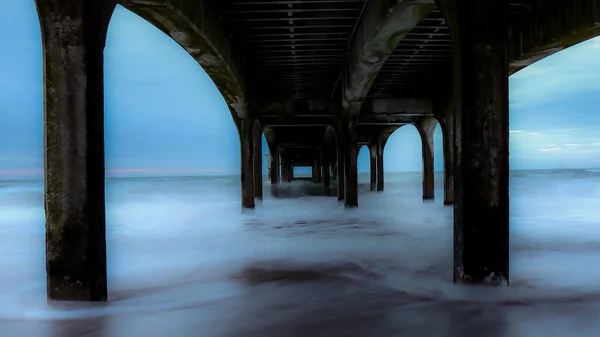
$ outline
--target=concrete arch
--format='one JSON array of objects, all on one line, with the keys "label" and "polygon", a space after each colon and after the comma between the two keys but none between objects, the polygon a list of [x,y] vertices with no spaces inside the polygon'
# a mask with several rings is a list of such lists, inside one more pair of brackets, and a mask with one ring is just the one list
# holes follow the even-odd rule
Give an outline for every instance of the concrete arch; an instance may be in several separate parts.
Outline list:
[{"label": "concrete arch", "polygon": [[241,59],[237,56],[229,39],[229,35],[225,28],[218,22],[218,16],[211,12],[206,0],[187,1],[157,0],[118,0],[119,4],[130,10],[154,25],[172,38],[190,54],[202,67],[213,81],[226,101],[237,113],[238,117],[244,117],[247,99]]},{"label": "concrete arch", "polygon": [[[508,46],[509,76],[528,66],[546,57],[577,44],[595,37],[600,36],[600,0],[558,1],[540,1],[530,5],[528,15],[519,21],[511,25],[509,31]],[[454,46],[459,38],[457,9],[453,0],[435,0],[436,4],[442,11],[446,19]],[[454,54],[454,59],[461,59],[455,49]]]},{"label": "concrete arch", "polygon": [[578,1],[540,1],[532,6],[530,14],[527,19],[512,27],[509,38],[509,76],[514,73],[550,55],[600,35],[600,0],[582,0]]}]

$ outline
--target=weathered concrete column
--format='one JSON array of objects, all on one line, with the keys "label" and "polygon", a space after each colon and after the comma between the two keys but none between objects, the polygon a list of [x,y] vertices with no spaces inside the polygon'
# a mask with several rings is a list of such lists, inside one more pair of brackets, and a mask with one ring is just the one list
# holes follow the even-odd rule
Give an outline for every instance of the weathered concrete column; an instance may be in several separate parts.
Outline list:
[{"label": "weathered concrete column", "polygon": [[242,208],[250,209],[255,208],[255,181],[254,183],[255,175],[254,173],[255,169],[254,161],[255,163],[254,152],[255,148],[254,144],[255,132],[255,128],[254,119],[250,118],[246,118],[242,119],[239,119],[237,125],[240,143],[240,152],[241,158],[240,162],[241,168],[241,190]]},{"label": "weathered concrete column", "polygon": [[281,181],[282,183],[287,182],[286,169],[286,165],[285,167],[286,162],[284,157],[280,156],[280,163],[281,177]]},{"label": "weathered concrete column", "polygon": [[457,151],[455,155],[454,254],[454,280],[471,283],[509,283],[509,203],[508,184],[509,172],[508,139],[508,73],[507,50],[508,28],[508,3],[503,0],[457,0],[445,9],[453,39],[455,63],[454,79],[459,109],[455,109],[455,139]]},{"label": "weathered concrete column", "polygon": [[331,185],[330,179],[331,181],[330,174],[330,155],[329,150],[325,150],[323,154],[322,171],[323,169],[323,184],[325,187],[327,192],[329,191],[330,183]]},{"label": "weathered concrete column", "polygon": [[269,145],[269,149],[271,154],[271,158],[270,169],[271,173],[270,177],[270,181],[272,185],[277,185],[279,182],[279,168],[280,164],[279,159],[280,158],[279,153],[279,147],[274,144],[270,146]]},{"label": "weathered concrete column", "polygon": [[444,205],[452,205],[454,201],[454,130],[453,115],[448,118],[444,117],[445,118],[439,121],[442,129],[443,139],[444,181]]},{"label": "weathered concrete column", "polygon": [[[281,157],[281,166],[282,182],[289,182],[291,181],[291,177],[290,172],[291,161],[287,156],[283,155]],[[280,153],[282,152],[280,149]]]},{"label": "weathered concrete column", "polygon": [[336,141],[337,139],[337,162],[336,166],[337,170],[337,200],[342,202],[345,198],[345,153],[343,143],[344,145],[344,137],[343,133],[341,129],[336,129],[337,136]]},{"label": "weathered concrete column", "polygon": [[318,159],[316,162],[316,173],[317,183],[321,183],[322,182],[323,170],[322,164]]},{"label": "weathered concrete column", "polygon": [[423,175],[422,179],[423,191],[423,200],[432,200],[435,198],[434,193],[434,148],[433,137],[437,121],[433,118],[427,118],[415,125],[420,135],[422,148],[422,159]]},{"label": "weathered concrete column", "polygon": [[331,178],[337,182],[337,170],[338,172],[336,161],[337,163],[337,159],[334,161],[333,162],[331,168]]},{"label": "weathered concrete column", "polygon": [[253,140],[253,152],[254,174],[254,190],[255,198],[261,200],[263,199],[263,189],[262,156],[262,129],[257,119],[254,123]]},{"label": "weathered concrete column", "polygon": [[356,122],[353,118],[348,120],[344,121],[343,125],[345,134],[344,138],[345,148],[347,152],[345,155],[345,207],[358,207],[358,186],[357,163],[357,133]]},{"label": "weathered concrete column", "polygon": [[377,186],[377,145],[375,144],[371,144],[370,146],[369,144],[370,164],[370,191],[375,191]]},{"label": "weathered concrete column", "polygon": [[101,1],[35,0],[41,25],[44,57],[44,160],[46,235],[46,282],[48,298],[54,300],[102,301],[107,300],[105,207],[104,114],[103,58],[107,29],[116,1]]},{"label": "weathered concrete column", "polygon": [[387,140],[387,137],[379,140],[377,144],[376,151],[377,159],[376,157],[377,165],[377,191],[380,192],[384,191],[384,151]]},{"label": "weathered concrete column", "polygon": [[270,165],[270,173],[271,193],[274,197],[278,195],[279,173],[279,164],[280,166],[279,160],[280,156],[279,155],[279,147],[275,144],[269,144],[270,158],[271,158]]}]

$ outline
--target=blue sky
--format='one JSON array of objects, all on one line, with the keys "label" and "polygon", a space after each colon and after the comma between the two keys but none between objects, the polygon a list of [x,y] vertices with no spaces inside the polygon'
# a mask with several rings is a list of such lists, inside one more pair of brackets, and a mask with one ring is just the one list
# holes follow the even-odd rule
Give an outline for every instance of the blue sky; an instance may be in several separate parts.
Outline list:
[{"label": "blue sky", "polygon": [[[133,173],[147,172],[151,174],[170,171],[176,174],[211,173],[237,173],[239,169],[239,144],[236,130],[224,101],[211,80],[197,63],[171,39],[142,19],[119,6],[111,22],[105,54],[105,88],[106,112],[105,117],[107,168],[114,172]],[[600,68],[600,39],[596,38],[549,57],[513,75],[510,79],[511,168],[516,169],[600,167]],[[0,103],[0,178],[18,175],[38,175],[43,164],[42,139],[42,55],[39,25],[33,0],[4,0],[0,14]],[[421,152],[418,134],[413,126],[406,126],[393,134],[386,146],[386,171],[417,171],[421,169]],[[436,135],[436,169],[441,170],[441,134],[438,127]],[[368,153],[364,147],[359,156],[359,171],[368,171]]]}]

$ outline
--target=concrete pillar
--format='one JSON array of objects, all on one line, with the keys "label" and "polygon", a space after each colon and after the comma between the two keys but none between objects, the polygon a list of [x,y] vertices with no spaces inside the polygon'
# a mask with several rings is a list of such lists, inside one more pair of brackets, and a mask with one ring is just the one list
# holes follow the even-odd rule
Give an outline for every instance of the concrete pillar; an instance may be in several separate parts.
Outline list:
[{"label": "concrete pillar", "polygon": [[241,190],[242,208],[249,209],[255,208],[255,181],[254,183],[255,175],[254,173],[255,169],[254,161],[255,163],[254,152],[255,148],[254,143],[255,134],[254,121],[252,118],[239,119],[237,126],[240,142],[240,152],[241,158],[240,162],[241,168]]},{"label": "concrete pillar", "polygon": [[262,129],[259,122],[255,121],[254,125],[253,140],[253,148],[254,178],[254,188],[255,198],[261,200],[263,199],[263,184],[262,161]]},{"label": "concrete pillar", "polygon": [[376,157],[377,164],[377,191],[380,192],[384,191],[384,150],[387,138],[384,140],[380,140],[377,145],[376,150],[377,159]]},{"label": "concrete pillar", "polygon": [[331,167],[331,178],[337,182],[338,177],[337,176],[337,170],[338,172],[336,161],[337,163],[337,158],[333,163]]},{"label": "concrete pillar", "polygon": [[450,27],[453,37],[455,64],[455,86],[458,90],[456,97],[459,101],[455,114],[455,140],[458,151],[455,155],[454,254],[454,280],[469,283],[481,283],[508,284],[509,276],[509,204],[508,103],[508,73],[507,50],[508,28],[508,3],[503,0],[455,0],[453,9],[455,16],[450,12]]},{"label": "concrete pillar", "polygon": [[331,177],[330,179],[330,155],[328,150],[325,150],[323,156],[323,164],[322,162],[323,168],[322,166],[323,174],[323,185],[325,186],[327,193],[329,190]]},{"label": "concrete pillar", "polygon": [[105,206],[104,117],[104,107],[103,58],[107,29],[116,1],[89,0],[83,3],[65,0],[35,0],[42,30],[44,61],[44,160],[46,235],[46,282],[48,298],[54,300],[103,301],[107,300]]},{"label": "concrete pillar", "polygon": [[345,156],[343,144],[343,140],[342,135],[338,134],[338,147],[337,152],[338,150],[337,159],[337,197],[338,201],[343,201],[345,198]]},{"label": "concrete pillar", "polygon": [[277,185],[279,182],[279,169],[278,169],[280,165],[279,158],[280,158],[279,153],[279,149],[277,145],[269,146],[269,150],[271,151],[271,157],[270,170],[271,172],[270,181],[272,185]]},{"label": "concrete pillar", "polygon": [[444,180],[444,205],[452,205],[454,202],[454,152],[454,142],[453,117],[449,115],[449,118],[444,118],[440,123],[443,135]]},{"label": "concrete pillar", "polygon": [[422,183],[423,193],[423,200],[434,200],[434,148],[433,137],[436,124],[437,126],[437,121],[433,118],[428,118],[416,125],[418,131],[421,139],[423,171]]},{"label": "concrete pillar", "polygon": [[344,127],[345,137],[344,137],[346,153],[345,158],[345,207],[358,207],[358,187],[357,164],[357,135],[356,120],[348,120],[344,122]]},{"label": "concrete pillar", "polygon": [[280,163],[281,177],[281,181],[282,183],[287,182],[286,168],[285,163],[286,165],[285,157],[284,159],[281,155],[280,157]]},{"label": "concrete pillar", "polygon": [[372,143],[369,147],[370,161],[370,191],[375,191],[377,186],[377,145]]},{"label": "concrete pillar", "polygon": [[279,173],[279,155],[278,146],[273,144],[274,145],[269,145],[270,157],[271,158],[270,165],[270,173],[271,193],[274,197],[278,195]]},{"label": "concrete pillar", "polygon": [[322,172],[323,169],[322,164],[319,159],[318,161],[317,159],[316,164],[316,176],[317,180],[316,181],[317,183],[321,183],[322,181],[322,177],[323,173]]}]

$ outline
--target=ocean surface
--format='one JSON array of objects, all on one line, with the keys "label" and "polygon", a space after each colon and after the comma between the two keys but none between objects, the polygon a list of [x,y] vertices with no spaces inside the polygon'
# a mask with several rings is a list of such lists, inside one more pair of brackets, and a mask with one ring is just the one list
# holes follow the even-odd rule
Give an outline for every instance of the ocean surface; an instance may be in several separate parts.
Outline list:
[{"label": "ocean surface", "polygon": [[108,303],[47,303],[45,293],[43,186],[41,181],[0,181],[0,336],[104,336],[232,337],[359,336],[563,337],[600,336],[600,170],[517,171],[511,174],[511,285],[507,287],[464,286],[452,284],[452,208],[442,205],[441,175],[436,178],[436,202],[421,201],[421,173],[386,174],[386,191],[381,193],[368,192],[368,175],[360,175],[359,209],[346,209],[333,197],[324,196],[323,188],[302,181],[280,186],[278,199],[270,196],[270,185],[265,184],[265,200],[252,212],[240,212],[239,177],[188,177],[107,179],[107,229],[109,296]]}]

